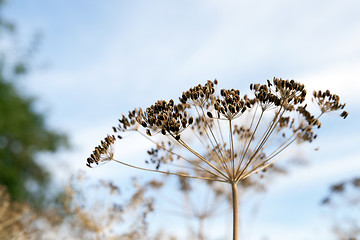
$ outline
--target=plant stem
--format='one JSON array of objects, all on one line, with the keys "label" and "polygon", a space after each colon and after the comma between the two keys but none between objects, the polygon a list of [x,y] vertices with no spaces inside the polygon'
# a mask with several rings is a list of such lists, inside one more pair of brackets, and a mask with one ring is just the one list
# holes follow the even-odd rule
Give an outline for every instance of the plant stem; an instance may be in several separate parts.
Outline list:
[{"label": "plant stem", "polygon": [[233,182],[231,183],[232,187],[232,193],[233,211],[233,240],[238,240],[239,238],[239,221],[238,204],[238,195],[237,182]]},{"label": "plant stem", "polygon": [[202,216],[199,220],[199,232],[198,234],[199,240],[205,240],[204,231],[204,219]]}]

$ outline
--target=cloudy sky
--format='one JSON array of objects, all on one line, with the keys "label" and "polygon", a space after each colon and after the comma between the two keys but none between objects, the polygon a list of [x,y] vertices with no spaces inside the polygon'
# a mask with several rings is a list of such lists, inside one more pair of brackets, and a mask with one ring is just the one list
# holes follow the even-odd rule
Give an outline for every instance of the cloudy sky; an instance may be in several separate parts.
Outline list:
[{"label": "cloudy sky", "polygon": [[[328,185],[360,174],[359,121],[360,57],[360,2],[356,0],[297,1],[281,0],[166,1],[105,1],[87,0],[71,1],[9,0],[4,14],[17,23],[19,43],[25,45],[36,32],[42,36],[32,72],[20,83],[25,92],[38,97],[37,109],[46,113],[50,127],[66,132],[74,146],[71,151],[62,152],[52,157],[55,161],[64,163],[56,172],[56,178],[64,180],[70,174],[84,167],[86,157],[116,122],[120,114],[136,107],[145,107],[160,99],[177,98],[183,91],[208,79],[218,79],[220,88],[235,88],[246,91],[250,83],[263,82],[274,77],[296,80],[303,83],[310,89],[328,89],[339,94],[342,100],[347,103],[348,118],[343,120],[333,115],[326,118],[317,142],[304,153],[309,162],[307,166],[293,169],[291,174],[278,180],[265,196],[251,234],[251,239],[293,239],[297,240],[314,239],[330,239],[329,228],[319,210],[319,201],[327,193]],[[141,174],[114,164],[100,168],[84,170],[97,176],[105,176],[113,180],[124,178],[132,174]],[[148,144],[137,139],[130,141],[122,150],[124,155],[135,158],[142,158],[138,151]],[[319,146],[319,151],[311,151]]]}]

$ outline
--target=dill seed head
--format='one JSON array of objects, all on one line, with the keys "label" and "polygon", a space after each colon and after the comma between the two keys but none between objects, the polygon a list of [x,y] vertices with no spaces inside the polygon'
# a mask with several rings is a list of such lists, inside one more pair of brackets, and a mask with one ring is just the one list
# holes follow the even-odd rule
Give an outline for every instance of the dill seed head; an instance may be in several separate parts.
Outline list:
[{"label": "dill seed head", "polygon": [[239,90],[231,89],[232,90],[221,89],[220,94],[222,97],[222,99],[218,98],[216,100],[214,103],[214,109],[218,112],[218,116],[219,114],[227,119],[233,119],[238,117],[243,113],[247,110],[246,109],[251,107],[251,102],[246,99],[244,99],[240,98],[240,92]]},{"label": "dill seed head", "polygon": [[[339,96],[335,94],[330,94],[332,93],[328,90],[327,90],[324,92],[320,91],[314,91],[313,94],[313,102],[315,102],[319,107],[322,113],[326,113],[339,110],[339,109],[343,109],[345,106],[345,104],[340,103],[340,98]],[[341,116],[346,118],[347,114]]]},{"label": "dill seed head", "polygon": [[[156,171],[168,174],[232,183],[243,181],[251,175],[267,168],[276,160],[287,147],[293,144],[312,141],[317,138],[316,130],[322,126],[320,118],[323,114],[345,108],[345,104],[340,103],[340,97],[328,91],[313,91],[313,100],[320,108],[320,115],[314,113],[308,109],[305,100],[308,95],[304,85],[293,80],[287,80],[279,78],[273,78],[273,80],[267,80],[264,84],[254,83],[250,84],[251,96],[241,96],[241,92],[237,89],[222,89],[216,92],[215,85],[219,84],[217,80],[212,81],[208,80],[204,85],[199,84],[181,93],[178,103],[173,100],[158,100],[144,111],[140,108],[129,111],[127,115],[121,115],[118,126],[112,128],[115,133],[130,131],[138,132],[149,139],[153,136],[159,134],[159,139],[168,138],[174,140],[167,144],[151,139],[156,146],[153,150],[149,151],[150,159],[145,162],[155,165]],[[116,137],[108,135],[86,160],[88,166],[113,159],[113,153],[112,146]],[[176,165],[186,168],[186,173],[160,171],[159,168],[166,165],[170,161],[184,161]],[[188,151],[194,158],[184,157],[181,151]],[[340,115],[343,119],[349,115],[345,110]],[[191,134],[191,138],[186,138],[186,134]],[[195,143],[196,149],[191,145]],[[222,125],[222,121],[228,123]],[[123,138],[118,134],[119,139]]]},{"label": "dill seed head", "polygon": [[[155,144],[147,153],[151,157],[144,162],[149,165],[153,165],[153,168],[140,167],[114,159],[113,146],[116,138],[112,135],[108,135],[95,149],[87,159],[87,166],[113,160],[121,164],[135,168],[149,171],[175,175],[185,178],[195,178],[211,181],[225,182],[232,185],[233,199],[237,199],[237,183],[244,185],[249,184],[247,180],[250,175],[258,173],[262,179],[267,167],[271,167],[274,163],[290,145],[311,142],[317,138],[316,130],[322,125],[319,119],[323,114],[345,108],[345,104],[340,103],[340,97],[328,91],[313,91],[313,101],[320,107],[320,114],[314,115],[307,107],[305,103],[307,92],[304,85],[293,80],[286,80],[273,77],[273,81],[267,80],[265,84],[254,83],[249,86],[253,97],[240,96],[240,91],[236,89],[221,89],[219,94],[214,91],[218,81],[208,81],[203,85],[199,84],[182,93],[177,104],[172,98],[168,101],[162,100],[157,101],[144,111],[140,108],[129,111],[127,115],[121,115],[118,126],[113,128],[114,132],[136,131]],[[339,115],[345,119],[348,115],[345,110]],[[342,186],[338,185],[333,191],[342,191]],[[182,190],[188,189],[184,182],[182,182]],[[169,138],[173,141],[161,141],[162,138]],[[170,169],[166,171],[159,170],[164,167]],[[159,133],[158,139],[151,137]],[[237,208],[234,203],[234,217]],[[177,166],[180,171],[172,169]],[[185,134],[191,134],[188,139]],[[190,126],[189,132],[185,130]],[[118,134],[119,139],[123,138]]]},{"label": "dill seed head", "polygon": [[213,101],[214,97],[215,88],[214,87],[215,83],[209,80],[208,80],[206,84],[203,87],[200,83],[199,85],[189,89],[188,91],[183,92],[182,96],[179,99],[181,103],[185,103],[190,102],[195,105],[201,106],[208,105]]},{"label": "dill seed head", "polygon": [[160,100],[153,105],[146,109],[146,111],[142,114],[141,119],[142,123],[142,127],[147,128],[146,132],[149,136],[150,129],[156,132],[160,132],[165,136],[166,131],[172,134],[176,135],[188,126],[189,122],[187,118],[186,108],[188,107],[186,104],[182,103],[175,105],[173,99],[168,102],[164,100]]},{"label": "dill seed head", "polygon": [[87,166],[90,167],[94,163],[98,165],[100,161],[101,162],[104,162],[112,159],[114,154],[112,149],[111,147],[114,143],[116,139],[114,136],[115,135],[109,135],[103,140],[101,140],[101,144],[97,146],[91,155],[87,159]]}]

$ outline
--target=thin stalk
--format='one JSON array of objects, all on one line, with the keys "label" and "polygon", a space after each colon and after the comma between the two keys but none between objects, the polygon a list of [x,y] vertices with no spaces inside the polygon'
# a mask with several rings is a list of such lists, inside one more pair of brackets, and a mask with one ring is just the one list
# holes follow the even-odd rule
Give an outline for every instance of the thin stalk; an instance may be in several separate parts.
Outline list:
[{"label": "thin stalk", "polygon": [[[199,117],[200,121],[203,123],[203,127],[206,135],[208,139],[214,150],[216,149],[214,144],[211,138],[208,133],[206,126],[208,125],[207,121],[205,119],[205,114],[203,108],[201,107],[203,114],[204,115],[201,115],[198,109],[195,104],[195,108]],[[213,137],[215,141],[215,144],[218,145],[215,137],[211,130],[210,125],[209,128]],[[218,155],[219,159],[221,159],[221,156],[215,151]],[[221,152],[220,153],[221,155]]]},{"label": "thin stalk", "polygon": [[230,118],[229,120],[230,140],[230,159],[232,166],[231,165],[232,173],[232,178],[235,178],[235,167],[234,150],[234,146],[232,126],[232,122]]},{"label": "thin stalk", "polygon": [[[250,138],[249,137],[249,142],[247,143],[245,138],[244,146],[244,150],[243,148],[242,153],[240,156],[240,162],[237,170],[240,170],[241,164],[242,166],[243,161],[246,156],[246,152],[247,152],[251,144],[261,120],[264,113],[264,111],[261,111],[261,113],[259,117],[258,121],[254,130]],[[250,131],[252,127],[254,122],[257,110],[257,106],[256,108],[249,128]],[[246,149],[245,147],[246,145]]]},{"label": "thin stalk", "polygon": [[[240,181],[246,178],[251,175],[251,174],[256,173],[272,164],[280,158],[277,159],[271,162],[269,162],[270,160],[276,156],[282,151],[285,149],[297,139],[298,138],[294,138],[294,139],[281,149],[270,157],[265,160],[265,161],[260,163],[257,165],[251,170],[245,174],[239,179],[238,180]],[[261,166],[262,165],[264,166]]]},{"label": "thin stalk", "polygon": [[255,149],[254,153],[250,156],[245,166],[237,177],[243,179],[242,177],[241,177],[246,170],[250,165],[254,158],[261,150],[276,127],[277,124],[281,117],[285,111],[284,109],[282,113],[281,112],[282,108],[281,107],[265,132],[261,140],[255,148]]},{"label": "thin stalk", "polygon": [[[221,163],[221,158],[219,158],[219,154],[215,152],[215,146],[213,149],[216,154],[214,157],[214,154],[205,144],[199,136],[196,131],[192,129],[194,136],[196,136],[199,141],[204,147],[208,152],[212,159],[214,159],[218,164],[226,173],[230,175],[230,171],[227,165],[222,162]],[[220,152],[222,155],[221,151]]]},{"label": "thin stalk", "polygon": [[[260,116],[259,117],[258,121],[249,141],[241,159],[240,163],[237,169],[236,176],[237,174],[237,178],[241,177],[241,176],[249,165],[250,165],[251,161],[251,159],[250,158],[241,171],[241,166],[248,150],[251,144],[257,130],[260,123],[262,119],[262,117],[264,113],[264,111],[262,111]],[[240,174],[239,172],[240,170]]]},{"label": "thin stalk", "polygon": [[198,236],[199,240],[205,240],[204,231],[204,220],[206,220],[202,217],[200,217],[199,221],[199,225]]},{"label": "thin stalk", "polygon": [[254,152],[260,151],[263,147],[266,142],[273,132],[282,116],[285,112],[285,109],[281,109],[283,108],[281,107],[273,120],[270,125],[270,126],[266,132],[265,131],[265,136],[264,136],[261,138],[262,140],[259,145],[255,148],[257,150]]},{"label": "thin stalk", "polygon": [[238,200],[238,195],[237,182],[233,182],[231,183],[232,187],[232,193],[233,211],[233,240],[238,240],[239,238],[239,217]]},{"label": "thin stalk", "polygon": [[[192,153],[212,168],[219,173],[218,177],[221,178],[228,180],[228,177],[212,164],[198,153],[188,146],[184,141],[180,139],[181,140],[177,140],[181,145]],[[172,136],[174,139],[176,138],[172,135]]]},{"label": "thin stalk", "polygon": [[217,124],[218,130],[219,128],[219,133],[220,137],[219,140],[221,143],[221,145],[219,145],[219,149],[221,147],[222,150],[225,154],[225,148],[224,150],[225,143],[222,132],[220,124],[220,122],[219,118],[216,118]]},{"label": "thin stalk", "polygon": [[201,166],[186,158],[166,148],[155,141],[146,135],[141,132],[142,131],[137,130],[137,132],[156,145],[166,151],[172,154],[173,154],[178,157],[185,160],[187,162],[193,165],[194,165],[205,172],[208,172],[210,174],[215,175],[213,176],[218,177],[218,175]]},{"label": "thin stalk", "polygon": [[201,179],[213,181],[226,182],[226,180],[219,179],[207,178],[208,177],[191,176],[186,174],[170,172],[163,171],[150,169],[144,168],[129,164],[120,161],[115,159],[110,159],[112,160],[126,166],[141,170],[152,172],[156,172],[170,175],[174,175],[184,177],[192,178],[197,179]]}]

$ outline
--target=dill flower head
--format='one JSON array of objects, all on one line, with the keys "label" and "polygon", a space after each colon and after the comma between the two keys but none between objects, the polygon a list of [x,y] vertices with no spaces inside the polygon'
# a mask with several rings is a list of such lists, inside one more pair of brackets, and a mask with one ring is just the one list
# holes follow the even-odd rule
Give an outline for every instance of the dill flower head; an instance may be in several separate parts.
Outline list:
[{"label": "dill flower head", "polygon": [[109,161],[113,159],[114,154],[112,146],[113,146],[115,140],[115,136],[113,134],[112,136],[108,135],[104,140],[101,140],[101,145],[98,145],[90,156],[90,157],[87,158],[87,164],[85,164],[89,167],[91,167],[90,164],[97,163],[95,164],[99,164],[99,162],[104,162]]},{"label": "dill flower head", "polygon": [[[118,139],[122,139],[125,132],[131,131],[139,133],[153,143],[154,147],[148,151],[150,160],[146,160],[147,167],[136,166],[121,160],[114,159],[113,145],[116,139],[115,135],[108,135],[94,151],[87,160],[87,166],[113,160],[124,165],[145,170],[177,175],[183,177],[198,178],[215,181],[236,183],[261,170],[271,165],[291,146],[305,142],[311,142],[317,137],[316,130],[321,127],[320,117],[326,113],[337,111],[344,108],[345,104],[340,103],[340,97],[327,91],[314,91],[312,101],[320,110],[318,114],[309,111],[306,102],[307,92],[304,85],[293,80],[286,80],[275,78],[271,81],[267,80],[266,84],[250,84],[252,96],[242,95],[239,89],[222,89],[217,93],[217,80],[213,81],[208,80],[204,85],[200,84],[182,93],[177,104],[172,98],[168,101],[160,100],[144,110],[140,108],[132,110],[126,115],[121,115],[118,126],[112,128]],[[349,113],[344,111],[339,115],[345,119]]]}]

